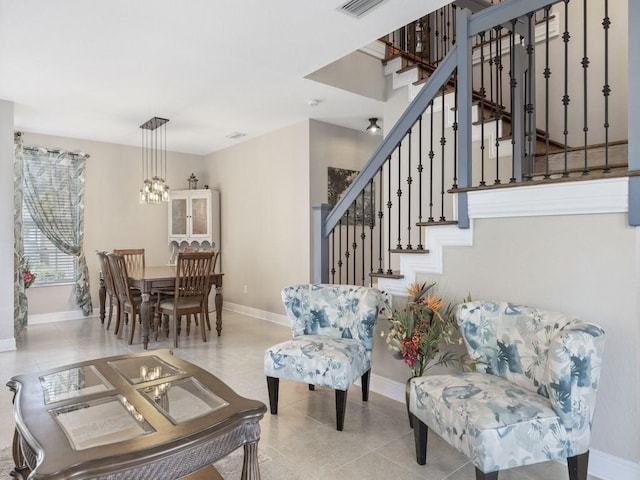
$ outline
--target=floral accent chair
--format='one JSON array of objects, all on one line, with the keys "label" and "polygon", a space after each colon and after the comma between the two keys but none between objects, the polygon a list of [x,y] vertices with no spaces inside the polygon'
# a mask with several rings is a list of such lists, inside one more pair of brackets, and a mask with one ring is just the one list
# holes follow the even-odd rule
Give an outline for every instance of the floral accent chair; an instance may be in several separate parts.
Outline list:
[{"label": "floral accent chair", "polygon": [[596,325],[580,321],[568,315],[507,303],[471,302],[458,306],[457,321],[470,356],[477,361],[476,372],[418,377],[411,379],[409,407],[413,419],[417,463],[426,464],[427,427],[470,458],[476,469],[476,479],[497,480],[499,470],[560,458],[568,458],[569,479],[586,480],[591,427],[599,381],[604,342],[604,331]]},{"label": "floral accent chair", "polygon": [[293,339],[270,347],[265,352],[264,367],[268,388],[271,414],[277,415],[279,379],[284,379],[307,383],[312,391],[317,386],[335,389],[337,430],[343,430],[348,388],[358,379],[362,379],[362,400],[368,401],[370,371],[374,332],[378,314],[390,304],[387,295],[374,288],[345,285],[304,284],[286,287],[282,291],[282,299],[291,324]]}]

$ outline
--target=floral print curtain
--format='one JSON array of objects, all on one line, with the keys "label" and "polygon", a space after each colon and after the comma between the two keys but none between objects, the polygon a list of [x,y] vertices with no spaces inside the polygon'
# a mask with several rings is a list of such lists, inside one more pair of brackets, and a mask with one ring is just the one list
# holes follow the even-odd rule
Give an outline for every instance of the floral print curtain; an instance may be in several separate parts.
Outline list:
[{"label": "floral print curtain", "polygon": [[24,151],[24,202],[31,216],[39,229],[60,251],[77,257],[77,276],[75,280],[75,300],[85,316],[92,314],[92,305],[89,286],[89,274],[83,249],[84,225],[84,207],[86,155],[29,148]]},{"label": "floral print curtain", "polygon": [[17,336],[24,329],[27,324],[27,314],[28,300],[25,291],[24,278],[22,273],[24,262],[24,253],[22,231],[23,177],[23,144],[21,131],[14,134],[14,336]]}]

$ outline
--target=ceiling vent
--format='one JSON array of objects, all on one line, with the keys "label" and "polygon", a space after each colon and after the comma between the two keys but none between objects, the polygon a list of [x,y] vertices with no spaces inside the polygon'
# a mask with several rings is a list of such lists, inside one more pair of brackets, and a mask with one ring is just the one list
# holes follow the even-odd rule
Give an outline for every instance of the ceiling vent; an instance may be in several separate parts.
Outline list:
[{"label": "ceiling vent", "polygon": [[355,17],[360,17],[384,1],[385,0],[351,0],[346,3],[340,7],[340,10],[345,13]]}]

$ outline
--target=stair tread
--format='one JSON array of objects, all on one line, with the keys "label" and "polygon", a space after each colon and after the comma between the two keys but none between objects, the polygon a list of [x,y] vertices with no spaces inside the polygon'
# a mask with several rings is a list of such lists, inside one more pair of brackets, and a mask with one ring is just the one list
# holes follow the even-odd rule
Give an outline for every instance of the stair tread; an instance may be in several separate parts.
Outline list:
[{"label": "stair tread", "polygon": [[457,225],[458,221],[453,220],[449,221],[445,220],[443,221],[436,221],[418,222],[414,225],[421,227],[438,226],[453,225]]},{"label": "stair tread", "polygon": [[370,272],[370,277],[381,278],[397,279],[401,279],[405,276],[398,273],[390,273],[392,274],[386,273],[382,273],[372,272],[371,274]]},{"label": "stair tread", "polygon": [[424,249],[413,248],[411,249],[405,248],[399,249],[395,248],[397,249],[389,249],[389,252],[393,253],[397,253],[418,254],[428,254],[430,250],[422,248]]}]

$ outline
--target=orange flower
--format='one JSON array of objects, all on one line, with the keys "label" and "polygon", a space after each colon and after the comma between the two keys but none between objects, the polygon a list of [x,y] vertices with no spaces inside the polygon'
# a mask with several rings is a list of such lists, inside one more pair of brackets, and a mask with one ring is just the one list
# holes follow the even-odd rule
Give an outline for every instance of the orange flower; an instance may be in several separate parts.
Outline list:
[{"label": "orange flower", "polygon": [[425,305],[433,310],[438,310],[446,305],[446,302],[442,301],[442,300],[439,296],[435,295],[428,295],[426,301],[425,300]]},{"label": "orange flower", "polygon": [[421,285],[418,283],[414,282],[407,287],[407,291],[410,298],[415,298],[425,285]]}]

